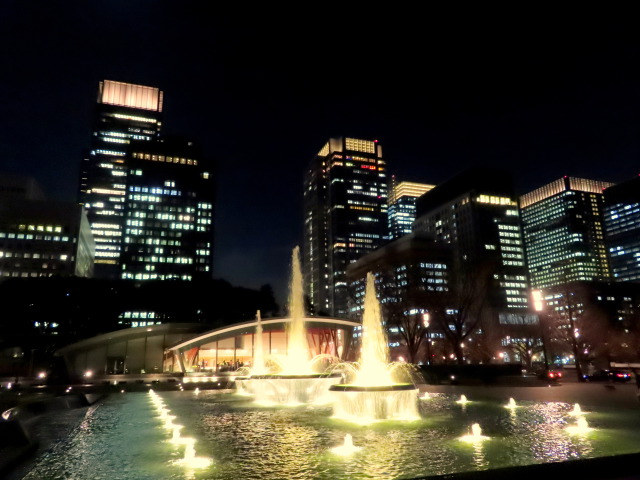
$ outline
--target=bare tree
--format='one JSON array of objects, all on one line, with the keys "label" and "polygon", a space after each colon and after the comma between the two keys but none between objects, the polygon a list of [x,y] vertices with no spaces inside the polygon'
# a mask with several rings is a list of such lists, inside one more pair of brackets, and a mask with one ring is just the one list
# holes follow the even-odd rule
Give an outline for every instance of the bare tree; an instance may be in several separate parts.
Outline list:
[{"label": "bare tree", "polygon": [[549,341],[551,350],[558,354],[565,354],[570,351],[573,356],[576,368],[576,374],[579,381],[584,381],[582,365],[591,361],[598,356],[608,356],[609,342],[611,333],[606,313],[591,302],[588,297],[587,287],[576,282],[561,285],[553,290],[556,294],[556,300],[551,304],[546,316],[546,334]]},{"label": "bare tree", "polygon": [[431,320],[439,331],[443,333],[453,353],[458,364],[463,364],[464,358],[463,343],[473,334],[477,331],[482,322],[483,315],[488,307],[487,296],[493,277],[494,266],[493,262],[471,262],[462,260],[459,264],[452,276],[448,291],[441,295],[428,295],[425,299],[425,305],[429,312]]}]

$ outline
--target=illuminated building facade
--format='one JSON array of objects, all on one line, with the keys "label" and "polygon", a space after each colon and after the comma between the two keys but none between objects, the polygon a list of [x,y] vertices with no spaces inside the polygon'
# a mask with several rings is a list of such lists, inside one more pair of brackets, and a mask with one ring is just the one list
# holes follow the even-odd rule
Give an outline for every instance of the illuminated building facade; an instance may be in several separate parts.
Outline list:
[{"label": "illuminated building facade", "polygon": [[604,223],[612,276],[616,282],[640,282],[640,176],[630,180],[608,188],[604,190],[605,208]]},{"label": "illuminated building facade", "polygon": [[387,174],[381,146],[377,141],[341,137],[330,139],[311,162],[306,174],[304,186],[304,240],[303,255],[305,290],[316,311],[339,317],[344,317],[348,314],[347,301],[348,293],[346,277],[346,267],[366,253],[378,247],[385,240],[387,229]]},{"label": "illuminated building facade", "polygon": [[454,267],[461,274],[467,271],[470,275],[481,263],[491,274],[487,291],[488,309],[491,313],[491,317],[506,325],[515,324],[530,312],[528,282],[517,198],[514,193],[511,176],[506,171],[477,167],[469,170],[434,188],[417,200],[417,216],[413,230],[431,235],[437,241],[452,246],[457,263]]},{"label": "illuminated building facade", "polygon": [[[444,295],[449,289],[453,255],[450,246],[435,242],[430,236],[419,233],[409,233],[365,255],[347,267],[347,275],[350,291],[349,312],[352,319],[361,321],[363,308],[367,273],[372,272],[376,278],[376,288],[380,302],[384,311],[384,319],[393,324],[395,316],[417,316],[419,322],[423,322],[423,315],[427,314],[431,305],[427,299],[431,300],[438,295]],[[389,346],[392,350],[392,357],[403,356],[407,358],[401,347],[402,343],[397,326],[392,325],[387,329],[389,336]],[[429,341],[435,342],[444,337],[442,332],[432,329]],[[361,334],[361,325],[354,330],[354,337],[358,338]]]},{"label": "illuminated building facade", "polygon": [[151,142],[132,142],[126,163],[128,169],[124,208],[124,238],[120,261],[120,278],[131,280],[192,280],[195,276],[211,277],[213,252],[213,213],[214,195],[213,176],[210,164],[204,160],[200,151],[191,141],[171,137]]},{"label": "illuminated building facade", "polygon": [[389,193],[388,208],[388,228],[391,239],[397,239],[412,232],[414,222],[416,215],[416,200],[422,195],[434,188],[434,185],[403,181],[398,183],[393,176]]},{"label": "illuminated building facade", "polygon": [[160,132],[163,101],[163,93],[158,88],[106,80],[100,82],[94,120],[90,151],[83,159],[81,170],[79,201],[86,209],[96,245],[96,277],[116,278],[118,274],[121,245],[124,232],[124,208],[128,171],[126,163],[126,154],[131,140],[149,141],[157,138]]},{"label": "illuminated building facade", "polygon": [[84,209],[75,203],[47,201],[34,179],[2,175],[0,179],[0,279],[11,277],[25,278],[58,276],[70,276],[91,277],[93,272],[94,243]]},{"label": "illuminated building facade", "polygon": [[606,182],[565,176],[522,196],[520,200],[521,212],[530,279],[533,287],[541,289],[573,281],[607,280],[610,276],[604,237],[603,212],[604,199],[603,189],[613,184]]}]

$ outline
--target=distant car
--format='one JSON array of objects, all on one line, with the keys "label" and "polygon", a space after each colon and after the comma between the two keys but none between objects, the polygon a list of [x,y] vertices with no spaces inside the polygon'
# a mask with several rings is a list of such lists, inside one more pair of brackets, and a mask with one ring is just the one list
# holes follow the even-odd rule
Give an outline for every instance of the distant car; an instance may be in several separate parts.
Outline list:
[{"label": "distant car", "polygon": [[631,372],[626,370],[618,369],[605,369],[589,375],[584,375],[584,378],[589,381],[602,381],[623,382],[627,382],[631,380],[632,376]]},{"label": "distant car", "polygon": [[557,381],[561,379],[563,376],[563,372],[560,370],[554,369],[544,370],[545,369],[538,371],[538,378],[545,380]]}]

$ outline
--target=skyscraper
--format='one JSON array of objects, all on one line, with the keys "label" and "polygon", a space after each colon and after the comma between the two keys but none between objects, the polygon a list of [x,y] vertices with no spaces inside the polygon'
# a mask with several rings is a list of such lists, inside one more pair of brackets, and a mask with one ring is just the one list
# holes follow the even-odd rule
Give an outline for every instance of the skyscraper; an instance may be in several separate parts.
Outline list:
[{"label": "skyscraper", "polygon": [[387,191],[386,170],[381,146],[377,141],[340,137],[329,139],[312,161],[307,170],[304,186],[304,244],[303,253],[305,290],[317,312],[325,312],[331,315],[345,317],[347,313],[347,293],[346,267],[367,252],[381,245],[387,233]]},{"label": "skyscraper", "polygon": [[163,94],[158,88],[106,80],[100,83],[95,111],[92,138],[89,152],[84,156],[81,168],[79,202],[86,208],[89,221],[96,245],[95,266],[95,277],[117,278],[119,262],[123,234],[124,208],[128,170],[126,163],[127,148],[132,140],[155,140],[160,134]]},{"label": "skyscraper", "polygon": [[488,279],[487,298],[492,317],[505,324],[518,322],[512,315],[527,315],[529,311],[529,293],[517,198],[514,194],[511,176],[505,171],[486,168],[473,168],[436,187],[417,200],[417,217],[413,231],[427,233],[440,242],[451,245],[458,260],[458,269],[469,270],[470,275],[480,264],[490,266],[491,274]]},{"label": "skyscraper", "polygon": [[521,212],[530,279],[534,288],[545,288],[575,281],[606,280],[610,277],[604,238],[603,213],[603,189],[613,184],[606,182],[565,176],[522,196],[520,200]]},{"label": "skyscraper", "polygon": [[211,277],[213,250],[213,215],[214,193],[212,165],[204,159],[200,150],[189,140],[173,137],[152,141],[132,141],[126,160],[128,171],[124,210],[125,214],[124,237],[120,259],[120,278],[132,280],[191,280],[197,276]]},{"label": "skyscraper", "polygon": [[604,192],[605,206],[604,225],[612,275],[616,282],[640,282],[640,176],[608,188]]},{"label": "skyscraper", "polygon": [[391,182],[391,188],[389,192],[388,213],[388,226],[391,239],[397,239],[412,232],[413,226],[416,216],[416,200],[422,195],[432,189],[434,185],[404,181],[398,183],[393,175]]}]

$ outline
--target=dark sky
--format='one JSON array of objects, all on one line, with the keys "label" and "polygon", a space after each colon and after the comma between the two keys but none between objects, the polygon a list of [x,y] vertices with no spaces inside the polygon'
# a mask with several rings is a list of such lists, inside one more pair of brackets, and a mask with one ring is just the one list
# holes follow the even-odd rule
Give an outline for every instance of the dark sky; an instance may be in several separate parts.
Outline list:
[{"label": "dark sky", "polygon": [[192,136],[218,164],[215,275],[251,289],[270,282],[283,303],[292,248],[301,243],[303,173],[310,159],[330,136],[352,136],[380,140],[389,171],[402,179],[436,184],[478,163],[510,169],[520,194],[567,174],[620,182],[638,173],[640,112],[639,31],[630,12],[579,12],[511,11],[469,10],[456,3],[449,9],[357,10],[307,3],[284,10],[271,3],[259,10],[244,3],[236,12],[204,10],[216,2],[141,0],[42,1],[2,0],[0,22],[0,171],[34,175],[52,198],[75,200],[82,150],[89,145],[91,115],[99,80],[107,79],[158,86],[165,92],[165,132]]}]

